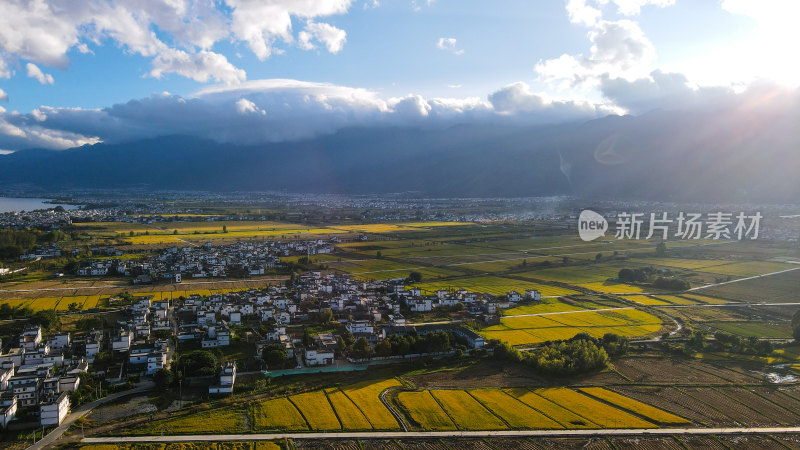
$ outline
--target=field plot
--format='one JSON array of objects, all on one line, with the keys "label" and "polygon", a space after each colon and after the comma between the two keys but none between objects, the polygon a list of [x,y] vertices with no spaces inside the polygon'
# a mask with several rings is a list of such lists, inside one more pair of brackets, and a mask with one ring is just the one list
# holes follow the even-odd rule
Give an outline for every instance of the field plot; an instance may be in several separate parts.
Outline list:
[{"label": "field plot", "polygon": [[509,428],[500,419],[484,407],[474,398],[466,392],[461,390],[435,390],[430,392],[436,400],[459,428],[465,430],[489,430],[504,429]]},{"label": "field plot", "polygon": [[657,295],[655,298],[662,300],[669,303],[673,305],[695,305],[699,302],[682,296],[672,295]]},{"label": "field plot", "polygon": [[422,429],[436,431],[457,429],[454,423],[432,396],[429,390],[418,392],[403,392],[399,393],[397,399],[403,409],[407,412],[411,419],[419,425]]},{"label": "field plot", "polygon": [[544,388],[535,390],[535,393],[561,406],[574,412],[581,412],[590,413],[591,420],[599,425],[608,428],[651,428],[656,426],[652,423],[644,420],[582,394],[566,388]]},{"label": "field plot", "polygon": [[306,420],[312,430],[340,430],[341,426],[333,409],[328,401],[327,397],[323,391],[314,391],[312,392],[300,394],[289,397],[289,399],[300,412]]},{"label": "field plot", "polygon": [[289,430],[293,431],[308,430],[308,424],[302,415],[287,398],[278,398],[261,402],[254,406],[254,429],[258,431],[267,430]]},{"label": "field plot", "polygon": [[499,325],[495,325],[482,329],[480,333],[488,339],[498,339],[512,345],[534,344],[551,340],[559,340],[568,339],[581,332],[585,332],[595,337],[601,337],[606,333],[615,333],[622,336],[642,336],[657,332],[662,328],[662,320],[650,314],[631,308],[609,311],[598,311],[566,312],[562,314],[553,314],[537,316],[531,316],[503,317]]},{"label": "field plot", "polygon": [[586,418],[536,394],[528,389],[520,388],[506,390],[507,393],[525,404],[557,422],[563,427],[568,429],[583,428],[600,428],[598,425]]},{"label": "field plot", "polygon": [[727,300],[701,295],[689,293],[682,293],[681,296],[682,297],[697,301],[702,303],[711,304],[722,304],[729,303]]},{"label": "field plot", "polygon": [[773,275],[720,285],[696,291],[701,294],[738,301],[755,303],[764,302],[790,302],[798,300],[797,290],[800,285],[800,270],[794,270],[780,274]]},{"label": "field plot", "polygon": [[666,301],[657,299],[653,297],[645,295],[627,295],[623,298],[644,305],[654,306],[665,305],[669,305],[670,303]]},{"label": "field plot", "polygon": [[538,289],[543,296],[558,296],[574,294],[578,293],[572,290],[556,286],[545,285],[538,283],[493,276],[483,276],[479,277],[465,278],[437,282],[419,283],[414,286],[430,292],[440,289],[465,289],[471,292],[488,293],[495,295],[504,295],[508,292],[514,290],[524,294],[525,289]]},{"label": "field plot", "polygon": [[407,277],[411,271],[419,272],[422,276],[422,280],[427,280],[456,275],[463,275],[463,272],[435,267],[421,266],[381,259],[371,259],[367,260],[357,260],[331,261],[326,263],[332,268],[346,272],[359,280],[403,278]]},{"label": "field plot", "polygon": [[580,266],[569,266],[536,270],[515,274],[519,277],[558,282],[573,284],[602,282],[610,278],[616,278],[620,270],[627,267],[630,268],[631,264],[611,263],[604,263]]},{"label": "field plot", "polygon": [[[578,285],[584,288],[603,293],[618,294],[632,294],[645,292],[649,290],[643,287],[608,281],[603,282],[583,283]],[[658,289],[648,289],[650,290],[656,290]]]},{"label": "field plot", "polygon": [[740,403],[725,395],[721,392],[713,388],[699,388],[687,387],[680,390],[687,395],[707,404],[723,413],[742,425],[746,424],[763,426],[776,425],[773,421],[763,415],[748,405]]},{"label": "field plot", "polygon": [[718,390],[735,401],[747,406],[755,410],[763,416],[769,419],[774,423],[785,425],[794,425],[800,422],[800,416],[796,412],[785,406],[787,402],[777,404],[747,389],[732,387],[718,388]]},{"label": "field plot", "polygon": [[538,303],[519,306],[506,310],[504,315],[507,317],[511,316],[529,314],[536,314],[556,312],[571,311],[586,309],[591,309],[570,304],[557,299],[544,299],[542,303]]},{"label": "field plot", "polygon": [[215,434],[247,432],[246,411],[242,408],[222,408],[168,419],[149,422],[126,430],[127,434],[142,435],[157,435],[162,433],[177,434]]},{"label": "field plot", "polygon": [[626,358],[615,362],[615,369],[629,379],[636,383],[648,383],[670,385],[682,383],[691,384],[716,384],[721,382],[740,383],[748,384],[761,381],[757,376],[724,368],[689,360],[679,360],[667,358],[645,358]]},{"label": "field plot", "polygon": [[755,262],[743,262],[714,266],[706,268],[703,271],[717,274],[741,277],[747,277],[760,275],[777,272],[795,267],[795,265],[776,262],[757,261]]},{"label": "field plot", "polygon": [[675,258],[640,257],[634,257],[632,260],[642,264],[655,265],[680,269],[694,270],[723,265],[732,263],[731,261],[725,260],[697,259]]},{"label": "field plot", "polygon": [[771,338],[783,338],[787,339],[792,337],[792,331],[790,322],[776,323],[770,323],[749,321],[743,322],[706,322],[705,324],[719,330],[724,331],[729,333],[746,337]]},{"label": "field plot", "polygon": [[580,388],[581,391],[599,399],[644,417],[654,422],[662,424],[685,424],[690,422],[683,418],[619,394],[601,387]]},{"label": "field plot", "polygon": [[520,401],[512,397],[502,390],[492,389],[476,389],[468,392],[485,407],[505,421],[511,428],[526,429],[552,429],[563,428],[560,424],[554,420]]},{"label": "field plot", "polygon": [[387,429],[399,429],[399,425],[391,413],[380,400],[379,395],[385,389],[396,386],[400,386],[400,383],[394,379],[379,381],[367,381],[346,387],[342,390],[346,395],[362,412],[376,430]]},{"label": "field plot", "polygon": [[347,430],[371,430],[372,426],[362,412],[344,393],[337,389],[325,390],[329,400],[342,424],[342,427]]}]

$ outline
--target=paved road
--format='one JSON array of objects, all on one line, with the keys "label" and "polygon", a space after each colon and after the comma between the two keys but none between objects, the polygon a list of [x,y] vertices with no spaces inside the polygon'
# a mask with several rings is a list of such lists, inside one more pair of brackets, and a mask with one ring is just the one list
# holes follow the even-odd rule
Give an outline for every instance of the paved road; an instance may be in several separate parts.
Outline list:
[{"label": "paved road", "polygon": [[449,438],[453,437],[474,438],[501,437],[581,437],[604,436],[651,436],[696,435],[753,434],[773,434],[800,433],[800,427],[765,427],[761,428],[668,428],[646,429],[611,429],[589,430],[583,429],[561,430],[514,430],[492,431],[449,431],[427,432],[350,432],[304,433],[246,434],[214,435],[154,436],[96,437],[81,439],[84,444],[104,444],[158,442],[202,442],[247,441],[290,439],[298,440],[307,439],[393,439],[416,438]]},{"label": "paved road", "polygon": [[92,409],[98,406],[118,399],[127,396],[149,391],[156,385],[152,382],[146,381],[141,383],[136,387],[129,390],[119,392],[94,401],[81,406],[67,415],[62,424],[39,441],[26,450],[38,450],[43,449],[52,444],[63,435],[64,432],[77,420],[92,411]]}]

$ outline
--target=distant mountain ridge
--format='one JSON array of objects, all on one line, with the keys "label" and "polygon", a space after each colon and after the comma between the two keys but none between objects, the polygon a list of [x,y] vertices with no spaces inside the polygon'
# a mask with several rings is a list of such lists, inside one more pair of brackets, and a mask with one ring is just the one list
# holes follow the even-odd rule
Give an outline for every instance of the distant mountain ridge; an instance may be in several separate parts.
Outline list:
[{"label": "distant mountain ridge", "polygon": [[99,144],[60,151],[31,149],[0,156],[0,187],[23,186],[52,189],[145,187],[151,189],[209,190],[213,191],[264,190],[361,194],[415,191],[428,196],[472,197],[577,194],[588,196],[688,201],[795,201],[800,189],[800,133],[791,119],[757,124],[744,118],[724,118],[704,113],[655,112],[638,117],[612,116],[583,123],[529,127],[501,125],[459,125],[442,129],[388,128],[355,128],[303,141],[240,146],[184,136],[169,136],[118,144]]}]

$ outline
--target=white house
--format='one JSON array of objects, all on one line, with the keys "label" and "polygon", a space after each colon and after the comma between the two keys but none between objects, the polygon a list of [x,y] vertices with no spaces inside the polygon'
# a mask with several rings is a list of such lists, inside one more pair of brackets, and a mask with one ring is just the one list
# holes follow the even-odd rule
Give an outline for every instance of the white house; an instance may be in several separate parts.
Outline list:
[{"label": "white house", "polygon": [[167,355],[163,352],[157,351],[149,354],[147,358],[147,374],[151,375],[161,369],[165,368],[167,363]]},{"label": "white house", "polygon": [[43,426],[59,426],[69,412],[69,399],[66,392],[62,392],[58,396],[41,403],[40,408],[40,424]]},{"label": "white house", "polygon": [[211,394],[228,394],[232,393],[234,387],[236,376],[236,363],[231,361],[226,363],[224,367],[221,369],[219,377],[219,384],[210,386],[208,392]]},{"label": "white house", "polygon": [[541,300],[541,294],[538,290],[534,289],[530,289],[526,290],[526,296],[527,298],[532,300],[539,301]]},{"label": "white house", "polygon": [[14,419],[17,409],[17,397],[12,391],[5,391],[0,394],[0,428],[5,429],[10,421]]},{"label": "white house", "polygon": [[320,349],[307,349],[305,353],[305,365],[310,366],[325,365],[332,364],[334,360],[334,352],[330,350]]}]

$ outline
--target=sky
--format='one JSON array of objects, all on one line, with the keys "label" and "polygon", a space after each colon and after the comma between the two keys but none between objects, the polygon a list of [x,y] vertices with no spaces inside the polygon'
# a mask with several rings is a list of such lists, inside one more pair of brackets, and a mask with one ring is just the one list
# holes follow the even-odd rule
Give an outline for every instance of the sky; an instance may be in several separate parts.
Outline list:
[{"label": "sky", "polygon": [[0,3],[0,153],[31,147],[59,149],[100,142],[116,142],[169,134],[190,134],[226,142],[247,144],[309,138],[350,126],[437,126],[470,122],[534,124],[587,120],[611,114],[643,114],[655,108],[696,108],[770,89],[794,93],[800,77],[794,46],[800,35],[794,22],[800,14],[800,2],[791,0],[165,0],[5,0]]}]

